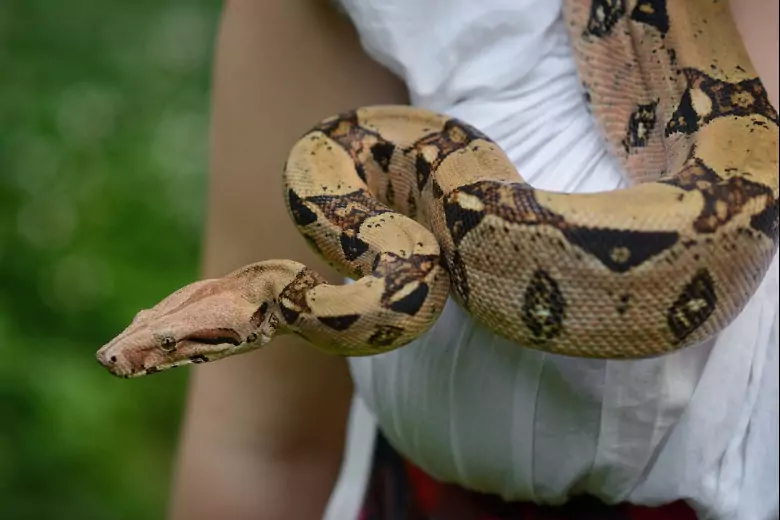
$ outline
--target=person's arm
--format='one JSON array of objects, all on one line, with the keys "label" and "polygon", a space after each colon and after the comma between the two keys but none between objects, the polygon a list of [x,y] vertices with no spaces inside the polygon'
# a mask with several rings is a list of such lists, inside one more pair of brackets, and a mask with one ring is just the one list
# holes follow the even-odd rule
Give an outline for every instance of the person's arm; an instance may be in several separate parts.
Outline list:
[{"label": "person's arm", "polygon": [[777,0],[731,0],[730,5],[733,17],[753,65],[767,91],[770,102],[777,108],[780,101],[780,68],[778,64],[778,50],[780,46],[780,32],[778,24],[778,16],[780,16],[780,5]]},{"label": "person's arm", "polygon": [[[244,264],[271,258],[287,258],[302,261],[334,281],[340,280],[311,250],[296,232],[286,212],[282,195],[281,170],[293,142],[321,118],[359,105],[407,102],[402,83],[365,56],[349,23],[334,12],[325,0],[230,0],[225,7],[216,52],[212,130],[212,168],[205,251],[205,277],[218,277]],[[283,336],[262,350],[194,368],[173,486],[170,515],[171,520],[224,519],[320,519],[334,485],[341,464],[348,411],[353,390],[345,360],[321,354],[298,338]]]}]

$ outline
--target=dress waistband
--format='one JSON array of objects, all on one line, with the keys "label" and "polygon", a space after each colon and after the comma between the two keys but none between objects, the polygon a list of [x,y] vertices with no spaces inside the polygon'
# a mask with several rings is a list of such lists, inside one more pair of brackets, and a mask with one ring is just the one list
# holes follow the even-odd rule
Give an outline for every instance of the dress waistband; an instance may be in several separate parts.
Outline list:
[{"label": "dress waistband", "polygon": [[592,497],[576,497],[563,506],[543,506],[528,502],[506,502],[498,496],[471,491],[452,484],[437,481],[397,453],[380,432],[376,441],[371,475],[361,511],[359,520],[698,520],[695,513],[683,500],[659,507],[647,507],[624,503],[612,506],[606,505]]}]

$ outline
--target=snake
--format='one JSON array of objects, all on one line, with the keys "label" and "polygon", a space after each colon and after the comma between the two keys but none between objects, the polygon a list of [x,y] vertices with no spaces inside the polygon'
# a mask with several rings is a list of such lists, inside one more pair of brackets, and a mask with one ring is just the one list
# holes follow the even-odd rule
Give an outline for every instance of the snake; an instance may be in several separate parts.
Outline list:
[{"label": "snake", "polygon": [[450,296],[478,322],[522,348],[581,358],[635,359],[659,356],[707,341],[728,326],[744,308],[764,278],[778,248],[778,116],[748,56],[725,0],[567,0],[562,10],[586,104],[610,152],[619,160],[628,186],[616,190],[591,193],[566,193],[540,190],[527,183],[500,146],[480,130],[462,120],[417,107],[400,105],[364,106],[320,121],[293,145],[283,169],[284,198],[295,227],[312,248],[352,283],[332,284],[311,268],[292,260],[264,260],[243,267],[223,277],[191,283],[138,314],[124,331],[98,350],[97,360],[115,376],[135,377],[185,365],[208,362],[257,349],[281,334],[296,334],[321,351],[340,356],[378,355],[407,345],[433,325]]}]

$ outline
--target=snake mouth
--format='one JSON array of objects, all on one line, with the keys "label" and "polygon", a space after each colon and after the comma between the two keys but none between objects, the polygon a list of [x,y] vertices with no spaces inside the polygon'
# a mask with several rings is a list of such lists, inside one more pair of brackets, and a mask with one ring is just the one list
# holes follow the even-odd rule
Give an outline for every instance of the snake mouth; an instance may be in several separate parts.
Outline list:
[{"label": "snake mouth", "polygon": [[208,329],[190,333],[178,339],[170,349],[161,349],[165,352],[158,360],[148,360],[143,370],[147,374],[153,373],[176,367],[192,364],[198,364],[216,360],[248,349],[250,344],[258,338],[254,333],[244,339],[236,330],[219,328],[217,329]]},{"label": "snake mouth", "polygon": [[155,374],[173,369],[190,365],[207,363],[249,350],[248,344],[234,341],[226,341],[216,338],[210,338],[208,342],[201,341],[201,339],[183,339],[177,344],[176,351],[162,357],[158,356],[154,358],[145,360],[142,365],[124,372],[113,372],[119,376],[125,378],[135,378]]},{"label": "snake mouth", "polygon": [[224,328],[216,328],[199,331],[189,334],[183,337],[176,343],[176,347],[185,342],[214,346],[226,344],[238,346],[245,342],[238,332],[232,329]]},{"label": "snake mouth", "polygon": [[253,346],[251,341],[243,342],[234,338],[222,337],[209,337],[204,341],[203,337],[196,339],[184,339],[178,343],[175,355],[160,362],[148,364],[136,372],[125,375],[126,378],[134,378],[154,374],[172,369],[195,364],[201,364],[215,361],[251,350]]}]

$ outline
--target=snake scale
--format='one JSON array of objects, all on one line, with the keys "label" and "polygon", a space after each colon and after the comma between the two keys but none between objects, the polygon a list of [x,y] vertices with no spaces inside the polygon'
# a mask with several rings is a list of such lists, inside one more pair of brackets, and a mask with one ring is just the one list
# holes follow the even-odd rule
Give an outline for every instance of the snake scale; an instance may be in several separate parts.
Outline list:
[{"label": "snake scale", "polygon": [[719,332],[737,316],[760,284],[778,248],[778,117],[747,55],[725,0],[567,0],[563,14],[590,109],[632,185],[625,189],[602,193],[572,194],[541,191],[524,182],[504,152],[487,136],[465,122],[417,108],[401,106],[365,107],[321,121],[293,146],[284,170],[285,198],[298,230],[319,254],[356,282],[330,286],[321,276],[295,261],[275,260],[250,264],[220,279],[200,281],[187,286],[136,316],[130,327],[98,351],[97,359],[115,375],[133,377],[191,363],[207,362],[260,347],[279,334],[295,333],[325,352],[347,356],[371,355],[402,347],[433,325],[450,293],[475,319],[518,345],[564,355],[601,358],[637,358],[655,356],[704,341]]}]

